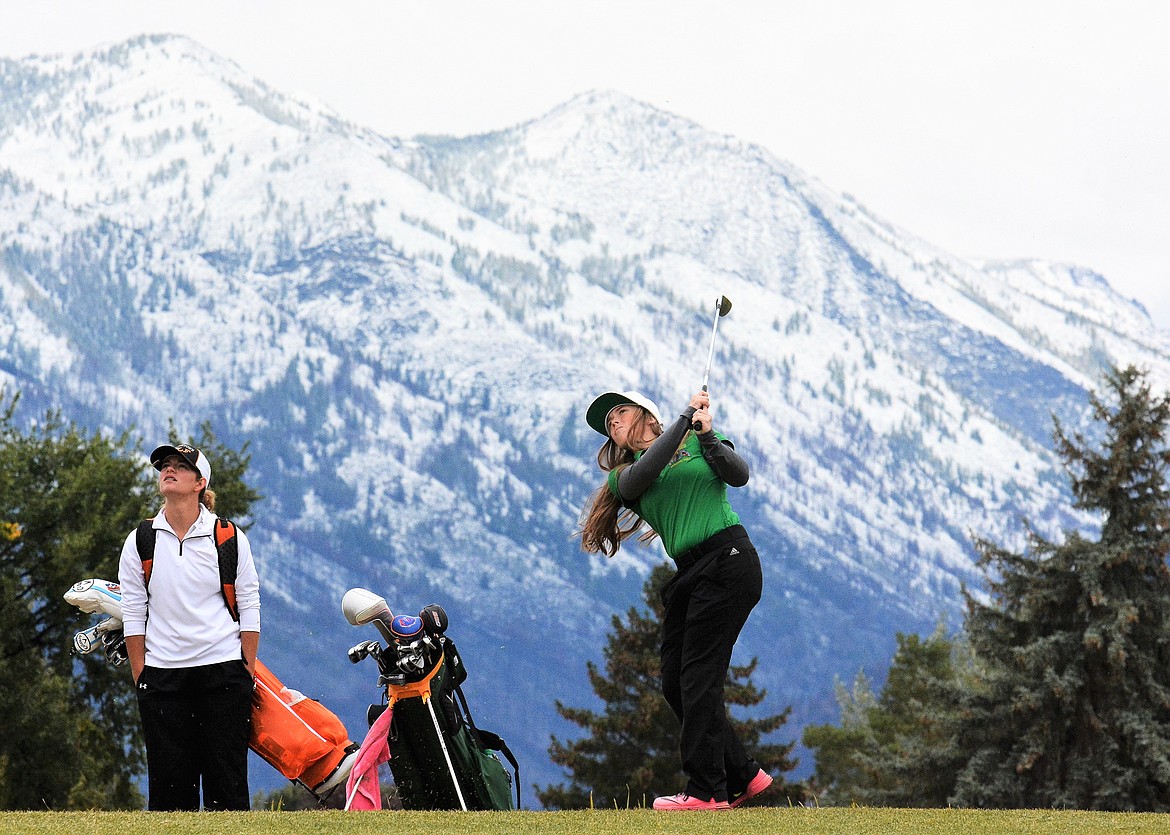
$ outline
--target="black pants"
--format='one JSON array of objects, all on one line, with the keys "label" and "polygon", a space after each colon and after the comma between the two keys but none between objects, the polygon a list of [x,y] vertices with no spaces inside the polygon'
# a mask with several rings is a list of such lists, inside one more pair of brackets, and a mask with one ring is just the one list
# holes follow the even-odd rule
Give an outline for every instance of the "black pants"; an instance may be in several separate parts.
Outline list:
[{"label": "black pants", "polygon": [[151,811],[198,811],[202,781],[204,809],[211,810],[249,810],[250,804],[247,770],[247,756],[251,717],[253,681],[243,660],[174,670],[147,666],[139,677],[136,689],[147,752],[149,807]]},{"label": "black pants", "polygon": [[664,696],[681,722],[681,752],[683,769],[688,779],[686,794],[703,799],[727,800],[729,792],[741,792],[760,767],[748,756],[728,720],[724,697],[724,686],[736,640],[751,610],[761,598],[762,576],[758,555],[742,526],[731,526],[677,558],[678,572],[661,591],[664,608],[661,671]]}]

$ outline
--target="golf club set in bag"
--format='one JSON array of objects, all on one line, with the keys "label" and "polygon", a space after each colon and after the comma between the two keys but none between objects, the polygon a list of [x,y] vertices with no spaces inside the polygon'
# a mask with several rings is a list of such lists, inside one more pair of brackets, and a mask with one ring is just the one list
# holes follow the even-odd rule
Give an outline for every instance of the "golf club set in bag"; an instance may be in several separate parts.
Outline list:
[{"label": "golf club set in bag", "polygon": [[[377,641],[362,642],[347,653],[353,664],[372,656],[378,663],[384,703],[370,706],[367,715],[371,728],[361,747],[351,741],[341,720],[323,705],[286,686],[257,658],[249,747],[286,778],[305,787],[320,801],[346,783],[346,809],[381,809],[376,766],[388,761],[404,810],[512,810],[511,777],[490,750],[505,754],[515,771],[516,809],[519,805],[519,766],[500,736],[476,728],[460,686],[468,675],[453,642],[445,634],[448,623],[445,611],[438,605],[427,606],[418,617],[392,615],[384,599],[364,589],[351,589],[344,597],[343,610],[351,625],[374,624],[387,642],[385,648]],[[101,650],[111,665],[120,666],[126,662],[119,583],[89,578],[73,585],[63,598],[85,613],[105,616],[95,625],[74,635],[71,649],[77,656]]]},{"label": "golf club set in bag", "polygon": [[[515,786],[515,808],[520,809],[519,765],[501,737],[476,726],[461,687],[468,674],[454,643],[446,634],[449,617],[437,603],[425,607],[418,616],[392,614],[384,598],[359,587],[346,592],[341,605],[346,618],[353,626],[374,625],[387,644],[368,639],[348,651],[352,664],[372,657],[378,666],[383,703],[370,706],[366,717],[371,728],[348,781],[346,808],[380,808],[376,765],[387,760],[404,809],[507,810],[513,808],[511,788]],[[494,752],[502,753],[513,768],[514,782]]]}]

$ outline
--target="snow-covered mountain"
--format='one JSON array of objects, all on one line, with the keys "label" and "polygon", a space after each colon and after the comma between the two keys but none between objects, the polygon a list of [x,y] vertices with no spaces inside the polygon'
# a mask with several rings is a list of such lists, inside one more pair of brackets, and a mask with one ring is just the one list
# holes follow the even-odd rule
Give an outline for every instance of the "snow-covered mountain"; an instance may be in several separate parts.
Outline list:
[{"label": "snow-covered mountain", "polygon": [[[958,610],[960,584],[975,582],[971,534],[1017,543],[1023,516],[1046,534],[1093,522],[1075,514],[1050,440],[1053,414],[1078,427],[1105,364],[1136,362],[1170,385],[1170,338],[1090,270],[1045,262],[974,263],[943,252],[763,150],[614,93],[587,94],[519,127],[477,137],[392,139],[350,123],[323,105],[293,100],[183,37],[146,37],[76,56],[0,60],[0,376],[31,413],[51,404],[90,427],[137,428],[148,446],[164,435],[169,417],[190,429],[207,417],[228,443],[252,442],[252,482],[265,496],[252,527],[265,593],[263,653],[277,673],[336,708],[356,736],[362,733],[365,703],[377,699],[372,668],[350,668],[344,650],[366,636],[345,625],[338,602],[346,588],[360,584],[384,594],[397,612],[442,602],[472,675],[467,687],[480,723],[501,733],[522,758],[524,786],[563,779],[547,760],[548,735],[574,736],[552,704],[592,705],[584,661],[599,658],[612,615],[639,601],[642,579],[663,554],[633,546],[612,560],[584,555],[572,537],[585,497],[600,481],[593,459],[599,439],[582,419],[595,392],[638,387],[672,414],[700,384],[716,297],[727,294],[735,308],[721,323],[710,385],[718,424],[752,463],[752,483],[732,497],[765,560],[765,596],[741,639],[738,658],[758,657],[767,713],[794,704],[793,726],[835,718],[831,684],[865,666],[880,675],[899,631],[923,630]],[[258,786],[281,783],[262,764],[253,773]]]}]

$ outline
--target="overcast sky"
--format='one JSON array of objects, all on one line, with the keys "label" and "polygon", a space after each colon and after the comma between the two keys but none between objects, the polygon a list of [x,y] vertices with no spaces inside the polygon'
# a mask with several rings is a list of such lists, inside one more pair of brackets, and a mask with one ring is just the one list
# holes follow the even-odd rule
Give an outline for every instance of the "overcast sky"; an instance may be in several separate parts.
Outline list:
[{"label": "overcast sky", "polygon": [[348,118],[390,135],[481,133],[525,121],[586,90],[611,89],[762,146],[895,223],[960,256],[999,258],[1036,257],[1082,264],[1101,272],[1118,291],[1143,303],[1160,328],[1170,329],[1170,6],[1165,0],[980,0],[971,3],[942,0],[648,0],[397,2],[198,0],[40,0],[5,3],[0,20],[0,56],[72,52],[143,33],[185,33],[286,93],[325,102]]}]

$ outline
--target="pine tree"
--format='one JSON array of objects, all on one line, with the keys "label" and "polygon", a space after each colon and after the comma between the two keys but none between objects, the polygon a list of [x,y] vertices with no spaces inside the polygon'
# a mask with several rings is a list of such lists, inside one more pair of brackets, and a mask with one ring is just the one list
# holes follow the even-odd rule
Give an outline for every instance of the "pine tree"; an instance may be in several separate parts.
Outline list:
[{"label": "pine tree", "polygon": [[1077,506],[1103,517],[1098,542],[1072,531],[1057,545],[1029,529],[1027,553],[1017,554],[981,539],[976,543],[991,595],[987,603],[969,595],[966,627],[980,677],[963,705],[967,714],[958,743],[971,753],[956,783],[956,804],[993,807],[1056,807],[1109,810],[1170,811],[1170,575],[1165,562],[1170,546],[1170,514],[1165,473],[1170,456],[1166,441],[1170,399],[1152,396],[1145,373],[1132,367],[1108,372],[1107,381],[1115,406],[1091,396],[1093,414],[1102,427],[1102,438],[1096,447],[1080,434],[1069,436],[1057,422],[1056,447],[1069,473]]},{"label": "pine tree", "polygon": [[116,456],[115,447],[124,441],[85,436],[52,414],[27,434],[13,425],[14,400],[0,419],[0,515],[7,533],[0,547],[0,727],[0,808],[134,808],[142,805],[135,778],[144,767],[136,707],[127,675],[100,660],[75,661],[68,653],[73,633],[80,627],[81,614],[61,598],[74,582],[96,576],[116,579],[117,554],[128,531],[144,515],[147,506],[140,464]]},{"label": "pine tree", "polygon": [[897,648],[879,698],[875,697],[867,677],[861,672],[849,690],[838,682],[837,696],[841,711],[841,725],[806,726],[802,742],[816,753],[815,787],[820,805],[859,805],[913,807],[945,807],[963,759],[950,737],[957,714],[958,695],[970,673],[962,640],[948,638],[942,623],[925,641],[916,635],[897,634]]},{"label": "pine tree", "polygon": [[[673,793],[685,784],[679,756],[679,723],[661,693],[658,650],[663,612],[658,591],[674,573],[667,563],[654,568],[642,589],[649,612],[630,607],[625,624],[616,614],[604,654],[605,675],[590,661],[586,666],[593,691],[606,704],[603,714],[555,702],[560,716],[590,732],[590,736],[564,743],[553,736],[549,751],[552,761],[572,775],[568,785],[547,786],[536,793],[543,806],[554,809],[647,807],[656,796]],[[786,723],[790,710],[762,719],[731,720],[742,741],[763,768],[774,775],[792,770],[796,764],[790,757],[794,744],[759,744],[760,737],[773,733]],[[731,667],[724,693],[728,704],[750,708],[760,703],[767,694],[750,683],[758,662],[754,657],[749,664]],[[775,797],[801,797],[799,786],[781,785],[768,791]]]}]

